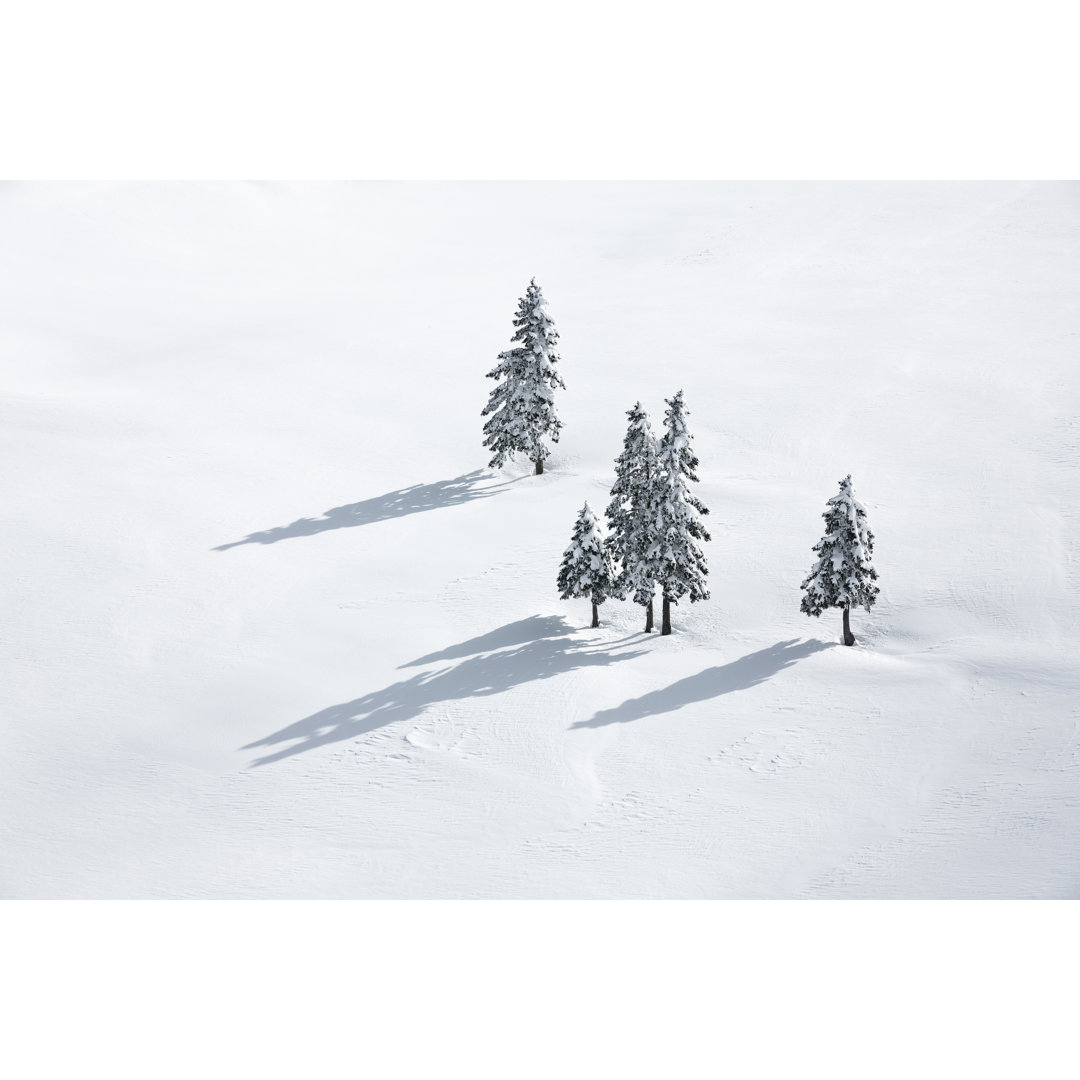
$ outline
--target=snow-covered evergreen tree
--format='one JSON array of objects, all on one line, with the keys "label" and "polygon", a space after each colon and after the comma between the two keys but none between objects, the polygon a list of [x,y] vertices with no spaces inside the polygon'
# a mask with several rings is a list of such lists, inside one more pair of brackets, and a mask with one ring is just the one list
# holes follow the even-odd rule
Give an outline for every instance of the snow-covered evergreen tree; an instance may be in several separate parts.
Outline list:
[{"label": "snow-covered evergreen tree", "polygon": [[628,412],[629,422],[623,451],[616,460],[616,477],[606,515],[609,525],[608,541],[613,557],[619,565],[615,594],[621,599],[631,596],[634,602],[646,607],[646,633],[653,629],[653,604],[659,552],[656,530],[657,485],[659,478],[656,440],[646,413],[639,402]]},{"label": "snow-covered evergreen tree", "polygon": [[709,513],[708,509],[689,489],[689,481],[698,482],[696,471],[699,462],[691,447],[692,438],[686,426],[686,411],[681,390],[671,399],[666,399],[665,431],[658,448],[659,481],[657,486],[656,529],[659,539],[659,567],[656,579],[663,595],[662,635],[671,634],[670,605],[688,594],[691,602],[709,599],[707,584],[708,567],[699,543],[711,539],[699,518]]},{"label": "snow-covered evergreen tree", "polygon": [[543,473],[543,462],[551,453],[543,439],[558,442],[563,423],[557,416],[553,390],[566,388],[557,368],[559,357],[555,348],[559,335],[547,311],[547,303],[534,277],[521,301],[514,322],[516,329],[512,339],[519,345],[499,354],[497,366],[486,375],[499,381],[481,415],[490,417],[484,425],[484,446],[493,451],[489,467],[501,468],[508,458],[519,452],[535,463],[535,474]]},{"label": "snow-covered evergreen tree", "polygon": [[557,581],[561,599],[590,598],[592,605],[592,627],[599,627],[598,606],[614,594],[615,569],[607,546],[601,533],[596,517],[587,502],[578,516],[571,542],[565,550]]},{"label": "snow-covered evergreen tree", "polygon": [[878,575],[872,564],[873,534],[867,525],[865,508],[854,498],[850,474],[840,482],[840,493],[829,499],[823,516],[827,526],[825,536],[811,549],[820,556],[801,587],[806,593],[801,602],[801,610],[809,616],[819,616],[826,608],[838,607],[843,609],[843,637],[845,646],[856,643],[849,626],[849,613],[852,606],[863,606],[869,612],[880,590],[874,583]]}]

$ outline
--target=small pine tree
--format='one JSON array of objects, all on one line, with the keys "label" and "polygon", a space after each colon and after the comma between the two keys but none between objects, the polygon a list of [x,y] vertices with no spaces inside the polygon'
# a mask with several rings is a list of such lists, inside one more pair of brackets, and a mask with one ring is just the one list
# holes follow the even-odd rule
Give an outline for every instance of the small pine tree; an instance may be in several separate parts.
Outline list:
[{"label": "small pine tree", "polygon": [[709,513],[708,508],[689,491],[688,482],[699,482],[696,472],[699,462],[690,445],[692,439],[685,422],[686,412],[681,389],[672,399],[666,399],[665,432],[658,449],[659,482],[657,486],[656,528],[660,539],[658,581],[663,599],[661,635],[671,634],[670,606],[686,595],[694,602],[710,598],[706,582],[708,571],[707,564],[698,542],[711,540],[699,517]]},{"label": "small pine tree", "polygon": [[878,576],[872,564],[873,534],[867,525],[865,508],[854,498],[850,474],[840,482],[840,492],[828,500],[827,508],[823,515],[827,527],[825,536],[811,549],[820,556],[801,587],[806,593],[801,602],[801,610],[809,616],[819,616],[826,608],[839,607],[843,609],[843,641],[848,647],[856,642],[849,625],[849,613],[852,606],[863,606],[869,612],[880,590],[874,583]]},{"label": "small pine tree", "polygon": [[655,526],[658,477],[657,444],[646,413],[639,402],[627,413],[630,420],[622,452],[616,460],[616,477],[606,515],[609,525],[609,545],[614,560],[620,564],[614,592],[621,600],[631,595],[634,602],[646,607],[646,633],[653,630],[653,601],[657,569],[658,546]]},{"label": "small pine tree", "polygon": [[587,502],[578,516],[571,542],[565,550],[557,582],[562,599],[590,598],[592,605],[592,627],[599,627],[598,606],[614,594],[615,570],[608,548],[601,534],[596,517]]},{"label": "small pine tree", "polygon": [[563,424],[556,414],[553,390],[566,388],[557,368],[559,357],[555,349],[559,336],[546,309],[547,303],[533,277],[524,297],[520,299],[512,340],[521,344],[499,354],[498,363],[486,376],[499,381],[481,415],[491,417],[484,425],[484,446],[494,452],[488,467],[499,468],[518,451],[534,462],[536,475],[543,474],[543,462],[551,453],[543,441],[546,436],[557,443]]}]

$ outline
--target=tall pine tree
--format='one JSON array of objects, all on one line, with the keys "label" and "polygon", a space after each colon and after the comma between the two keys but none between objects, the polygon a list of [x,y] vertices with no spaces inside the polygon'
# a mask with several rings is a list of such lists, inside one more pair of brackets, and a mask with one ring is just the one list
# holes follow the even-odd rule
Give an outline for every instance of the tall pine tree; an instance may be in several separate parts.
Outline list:
[{"label": "tall pine tree", "polygon": [[615,571],[609,551],[600,532],[598,520],[586,501],[578,517],[570,545],[565,550],[557,581],[561,599],[590,598],[592,605],[592,627],[599,627],[598,607],[614,594]]},{"label": "tall pine tree", "polygon": [[854,498],[850,474],[840,482],[840,493],[829,499],[823,516],[827,526],[825,536],[811,549],[820,556],[801,587],[806,593],[801,602],[801,610],[809,616],[819,616],[827,608],[838,607],[843,609],[843,641],[848,647],[856,642],[849,625],[849,613],[852,606],[863,606],[869,612],[880,590],[874,583],[878,575],[872,565],[873,535],[867,524],[865,508]]},{"label": "tall pine tree", "polygon": [[543,463],[550,453],[544,438],[557,442],[563,425],[556,413],[553,390],[566,388],[557,368],[559,357],[555,348],[559,335],[546,309],[547,303],[533,277],[524,297],[520,299],[514,323],[516,330],[512,338],[518,345],[499,354],[498,363],[486,376],[499,381],[481,415],[490,417],[484,425],[484,446],[494,452],[488,467],[500,468],[519,451],[535,464],[535,475],[543,474]]},{"label": "tall pine tree", "polygon": [[708,508],[688,489],[689,482],[699,482],[696,471],[699,462],[691,447],[692,438],[686,426],[686,411],[681,390],[671,399],[666,399],[665,431],[658,448],[659,479],[656,496],[656,529],[659,539],[659,567],[656,579],[662,594],[662,635],[671,634],[670,606],[687,594],[691,602],[709,599],[707,584],[708,567],[699,543],[711,540],[699,517],[709,513]]},{"label": "tall pine tree", "polygon": [[616,477],[606,515],[609,525],[609,546],[620,567],[616,580],[616,595],[623,600],[627,596],[646,608],[646,633],[653,629],[653,600],[658,569],[659,546],[656,531],[657,486],[660,474],[657,459],[657,444],[646,413],[639,402],[628,412],[629,422],[623,451],[616,460]]}]

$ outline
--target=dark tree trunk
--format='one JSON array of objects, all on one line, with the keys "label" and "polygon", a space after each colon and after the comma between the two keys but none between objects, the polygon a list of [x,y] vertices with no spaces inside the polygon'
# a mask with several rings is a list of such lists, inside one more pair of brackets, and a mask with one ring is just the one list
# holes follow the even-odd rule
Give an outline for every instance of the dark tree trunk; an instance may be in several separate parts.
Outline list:
[{"label": "dark tree trunk", "polygon": [[654,623],[654,612],[653,601],[651,598],[646,609],[646,621],[645,632],[648,633],[652,632]]},{"label": "dark tree trunk", "polygon": [[671,622],[670,613],[671,601],[665,595],[662,605],[662,623],[661,636],[670,635],[671,631]]},{"label": "dark tree trunk", "polygon": [[845,606],[843,610],[843,644],[849,647],[855,643],[855,639],[850,629],[849,620],[849,607]]},{"label": "dark tree trunk", "polygon": [[542,475],[544,471],[543,464],[543,459],[538,459],[535,463],[535,471],[534,475]]},{"label": "dark tree trunk", "polygon": [[593,602],[592,605],[592,620],[591,627],[596,629],[599,625],[598,608],[597,603]]}]

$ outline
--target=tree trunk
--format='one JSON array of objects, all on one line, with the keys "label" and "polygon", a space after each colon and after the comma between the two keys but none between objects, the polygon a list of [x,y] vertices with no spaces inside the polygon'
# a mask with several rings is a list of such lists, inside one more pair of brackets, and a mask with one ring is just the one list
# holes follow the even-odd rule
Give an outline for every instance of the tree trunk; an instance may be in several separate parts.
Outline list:
[{"label": "tree trunk", "polygon": [[850,629],[849,622],[849,606],[845,606],[843,610],[843,644],[849,647],[855,643],[855,639]]},{"label": "tree trunk", "polygon": [[535,463],[535,471],[534,475],[542,475],[544,471],[543,464],[543,459],[537,459]]},{"label": "tree trunk", "polygon": [[661,636],[670,635],[671,631],[671,622],[670,613],[671,601],[665,596],[662,603],[662,623]]},{"label": "tree trunk", "polygon": [[592,605],[592,620],[591,627],[596,628],[599,626],[598,609],[597,603],[593,602]]},{"label": "tree trunk", "polygon": [[654,614],[653,601],[651,598],[646,609],[646,621],[645,632],[648,633],[652,632],[654,621]]}]

